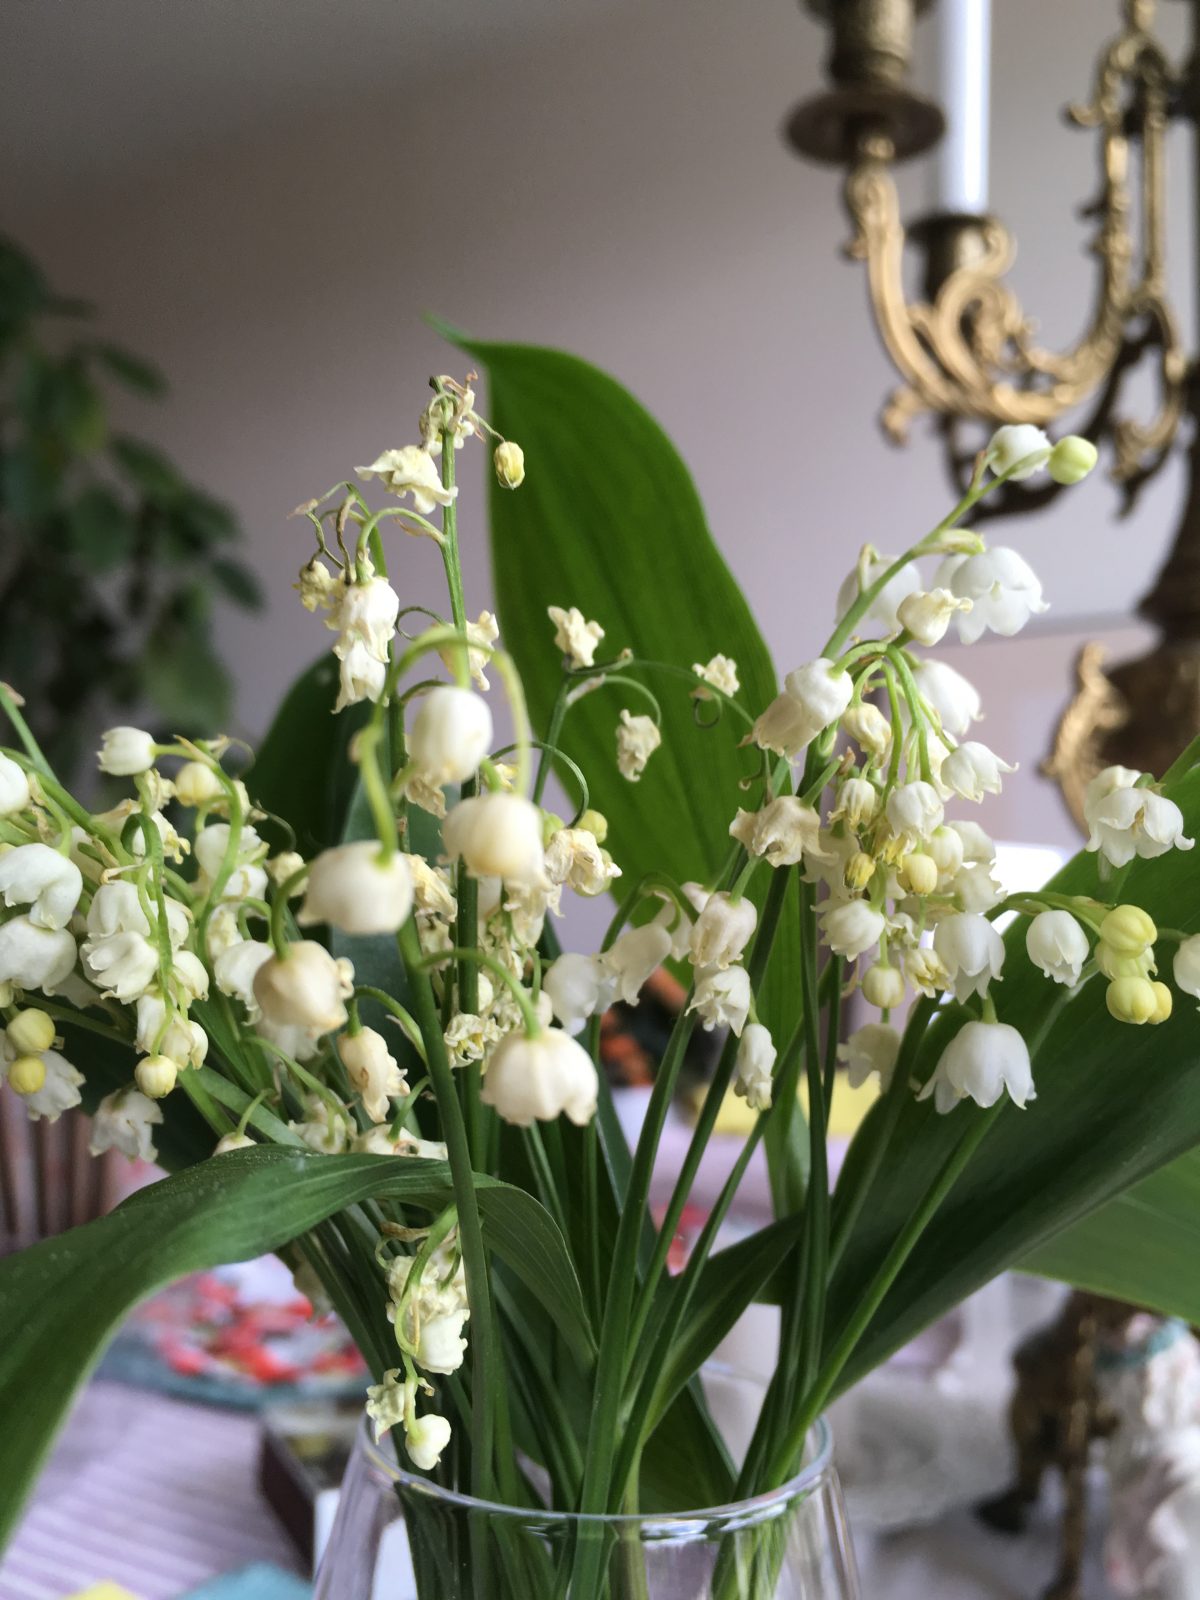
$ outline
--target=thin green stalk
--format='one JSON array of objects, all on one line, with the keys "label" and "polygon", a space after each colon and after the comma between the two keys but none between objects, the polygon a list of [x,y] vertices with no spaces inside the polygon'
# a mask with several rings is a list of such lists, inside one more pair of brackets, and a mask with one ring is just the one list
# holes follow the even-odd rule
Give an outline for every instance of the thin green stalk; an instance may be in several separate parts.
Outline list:
[{"label": "thin green stalk", "polygon": [[827,1156],[827,1114],[820,1052],[815,909],[815,891],[811,885],[801,886],[801,972],[804,991],[805,1065],[809,1094],[810,1168],[807,1211],[809,1240],[800,1378],[801,1390],[808,1388],[819,1364],[827,1280],[830,1205]]},{"label": "thin green stalk", "polygon": [[408,921],[399,932],[397,941],[408,979],[416,1017],[426,1042],[430,1078],[438,1107],[460,1220],[460,1236],[471,1312],[472,1388],[472,1492],[479,1498],[491,1498],[494,1483],[509,1501],[515,1492],[515,1464],[508,1422],[503,1356],[491,1293],[487,1256],[464,1120],[441,1030],[437,1007],[414,922]]}]

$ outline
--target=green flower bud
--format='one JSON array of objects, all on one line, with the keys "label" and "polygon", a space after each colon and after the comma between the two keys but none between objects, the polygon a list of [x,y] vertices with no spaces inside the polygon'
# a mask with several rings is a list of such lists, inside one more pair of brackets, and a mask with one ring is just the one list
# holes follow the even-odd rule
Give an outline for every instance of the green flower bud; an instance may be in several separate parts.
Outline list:
[{"label": "green flower bud", "polygon": [[1050,475],[1055,482],[1064,485],[1072,485],[1081,481],[1091,473],[1098,460],[1097,448],[1089,441],[1079,436],[1070,435],[1059,440],[1052,450],[1047,464]]},{"label": "green flower bud", "polygon": [[1139,955],[1156,941],[1157,929],[1151,917],[1141,907],[1125,903],[1114,908],[1107,913],[1100,926],[1100,938],[1114,953],[1125,955]]},{"label": "green flower bud", "polygon": [[1126,977],[1117,979],[1110,984],[1106,994],[1106,1004],[1111,1015],[1118,1021],[1139,1025],[1155,1020],[1160,1007],[1154,984],[1142,977]]}]

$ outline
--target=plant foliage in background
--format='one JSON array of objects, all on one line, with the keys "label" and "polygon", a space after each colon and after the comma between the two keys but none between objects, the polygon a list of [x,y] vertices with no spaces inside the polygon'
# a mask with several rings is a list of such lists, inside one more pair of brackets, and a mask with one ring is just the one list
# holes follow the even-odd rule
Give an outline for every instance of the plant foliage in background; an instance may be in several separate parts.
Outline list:
[{"label": "plant foliage in background", "polygon": [[155,366],[90,332],[91,306],[56,294],[35,262],[11,240],[0,237],[0,679],[21,684],[32,726],[61,773],[69,776],[98,731],[96,716],[132,706],[162,729],[190,733],[225,724],[230,706],[230,677],[211,644],[212,605],[221,598],[249,608],[260,604],[256,578],[231,552],[239,533],[233,512],[191,483],[162,451],[112,426],[108,394],[111,387],[150,400],[162,399],[167,385]]}]

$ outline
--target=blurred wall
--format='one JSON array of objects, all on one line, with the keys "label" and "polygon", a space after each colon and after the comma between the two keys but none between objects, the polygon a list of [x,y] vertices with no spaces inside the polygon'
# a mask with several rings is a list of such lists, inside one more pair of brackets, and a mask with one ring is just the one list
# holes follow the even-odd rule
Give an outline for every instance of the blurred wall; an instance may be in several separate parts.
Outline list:
[{"label": "blurred wall", "polygon": [[[781,144],[780,123],[820,83],[824,35],[793,0],[602,0],[542,11],[535,26],[476,38],[450,0],[464,53],[406,59],[407,17],[426,10],[355,0],[349,9],[300,3],[291,14],[296,36],[278,45],[308,51],[292,90],[262,32],[267,14],[290,33],[288,10],[212,3],[189,14],[207,69],[189,86],[174,8],[124,0],[110,39],[96,7],[86,96],[79,64],[22,75],[47,128],[69,128],[78,162],[45,159],[34,143],[4,225],[43,258],[63,287],[102,305],[107,330],[160,362],[174,383],[162,414],[136,419],[239,510],[272,603],[266,614],[221,623],[243,685],[239,712],[252,735],[326,636],[289,588],[309,545],[290,507],[386,446],[413,438],[428,373],[461,364],[420,324],[425,308],[471,330],[569,347],[612,369],[664,421],[694,471],[720,541],[785,671],[812,652],[825,632],[837,583],[865,538],[893,549],[938,518],[949,504],[935,443],[920,425],[911,448],[897,452],[874,423],[892,375],[875,341],[859,267],[840,258],[846,233],[837,173],[800,164]],[[1080,638],[1120,623],[1168,544],[1180,486],[1174,466],[1149,491],[1130,522],[1117,522],[1115,493],[1099,476],[1008,536],[1030,557],[1053,605],[1044,630],[1014,646],[984,645],[956,663],[977,677],[993,709],[983,733],[1022,773],[989,812],[993,831],[1010,837],[1070,842],[1071,828],[1035,764],[1069,688],[1070,663]],[[1109,0],[1004,0],[996,8],[993,204],[1011,222],[1022,245],[1015,280],[1051,342],[1077,333],[1087,314],[1091,270],[1077,204],[1091,195],[1096,151],[1089,135],[1061,127],[1059,108],[1087,89],[1098,42],[1116,26]],[[1191,313],[1191,149],[1175,137],[1172,273],[1189,328]],[[463,493],[470,601],[487,601],[480,452]],[[430,595],[439,580],[435,551],[414,540],[398,565],[406,600]],[[157,52],[176,76],[158,80],[139,124],[130,104]],[[903,179],[910,214],[927,200],[927,173]],[[931,24],[920,27],[921,80],[932,91]],[[1178,51],[1185,7],[1168,6],[1164,29]],[[104,51],[121,53],[107,90]]]}]

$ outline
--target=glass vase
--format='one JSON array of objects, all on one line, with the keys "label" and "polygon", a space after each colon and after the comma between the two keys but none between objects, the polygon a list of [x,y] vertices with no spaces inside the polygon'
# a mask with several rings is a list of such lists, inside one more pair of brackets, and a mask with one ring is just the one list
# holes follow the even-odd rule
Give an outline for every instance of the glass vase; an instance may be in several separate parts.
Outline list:
[{"label": "glass vase", "polygon": [[[735,1504],[684,1512],[587,1516],[493,1504],[441,1487],[427,1477],[399,1468],[389,1444],[374,1445],[364,1421],[344,1479],[338,1510],[316,1581],[314,1600],[861,1600],[856,1569],[828,1425],[822,1420],[811,1430],[802,1471],[778,1489]],[[749,1440],[763,1397],[763,1384],[720,1370],[706,1369],[702,1379],[709,1407],[735,1462]]]}]

